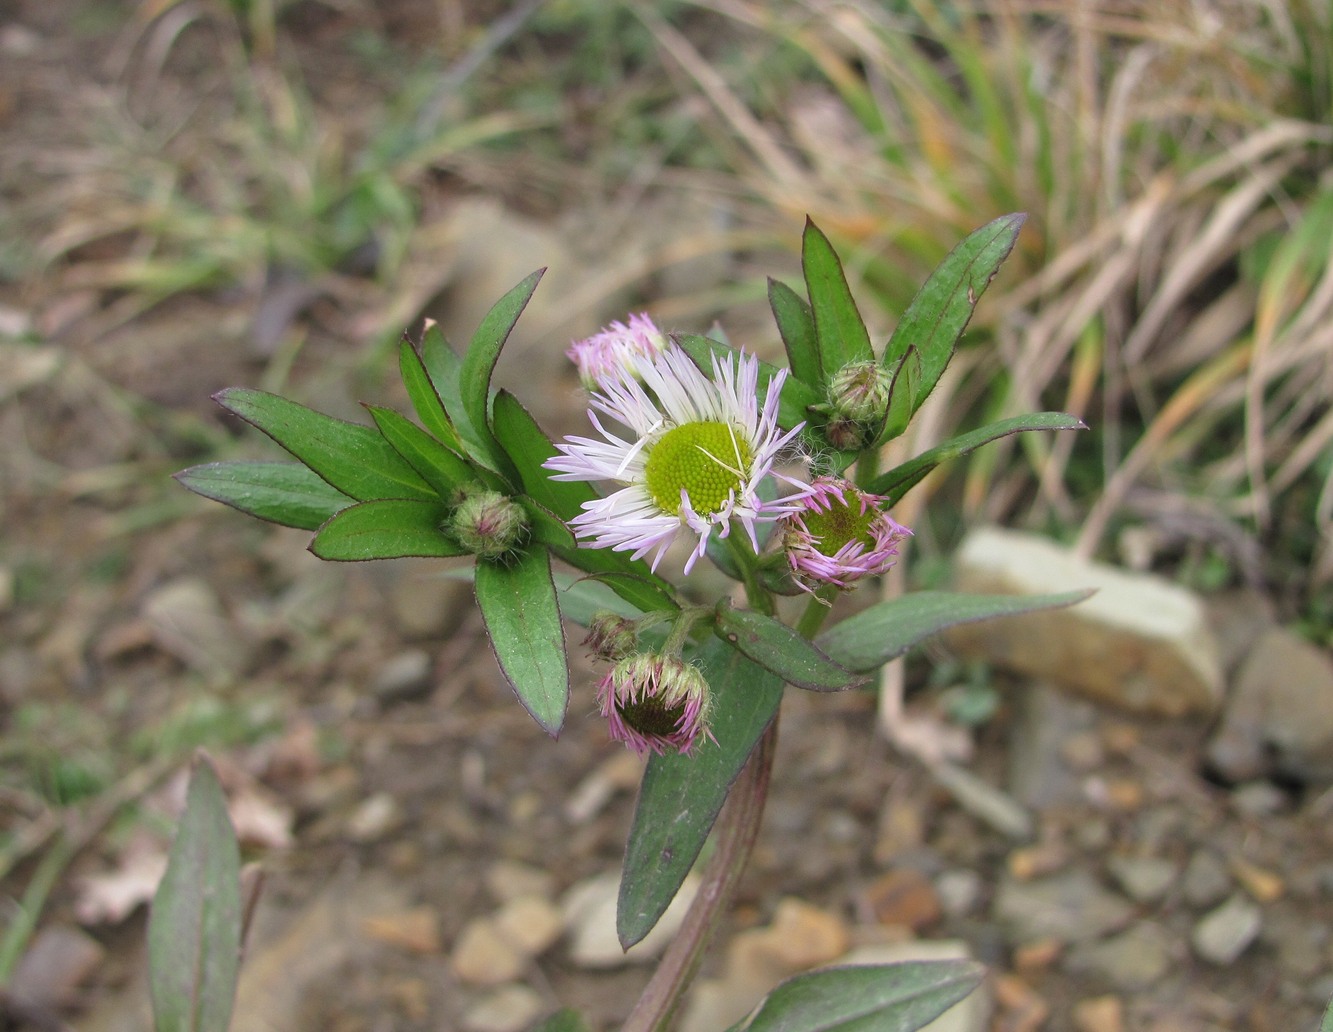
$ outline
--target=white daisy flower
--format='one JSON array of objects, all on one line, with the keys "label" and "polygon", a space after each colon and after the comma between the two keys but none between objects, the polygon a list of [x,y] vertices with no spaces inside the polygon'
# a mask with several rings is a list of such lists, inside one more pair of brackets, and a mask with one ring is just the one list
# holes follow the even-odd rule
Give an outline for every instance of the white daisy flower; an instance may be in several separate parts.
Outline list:
[{"label": "white daisy flower", "polygon": [[[756,522],[777,519],[794,508],[792,501],[808,490],[805,484],[773,472],[774,461],[802,426],[783,433],[777,422],[779,393],[787,371],[776,373],[761,403],[758,390],[758,360],[742,354],[712,359],[712,379],[704,375],[682,349],[670,344],[658,357],[633,356],[620,374],[606,376],[591,395],[589,417],[602,439],[571,436],[556,447],[562,453],[543,463],[560,480],[609,481],[625,485],[602,499],[584,503],[584,510],[570,525],[586,546],[632,552],[635,560],[651,552],[654,569],[682,527],[699,536],[684,569],[687,574],[704,551],[712,532],[725,539],[735,518],[743,526],[757,552]],[[797,496],[766,502],[759,495],[759,485],[770,473],[799,489]],[[597,416],[599,412],[628,428],[634,436],[627,440],[606,429]]]}]

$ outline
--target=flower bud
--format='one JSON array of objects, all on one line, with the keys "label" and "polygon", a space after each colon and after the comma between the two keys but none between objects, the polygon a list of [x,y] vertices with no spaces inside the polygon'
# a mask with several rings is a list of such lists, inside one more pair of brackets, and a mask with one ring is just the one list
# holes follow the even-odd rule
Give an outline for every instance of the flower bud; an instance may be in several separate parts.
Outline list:
[{"label": "flower bud", "polygon": [[858,450],[871,444],[887,413],[893,378],[877,361],[852,363],[842,367],[830,379],[827,387],[829,419],[824,428],[825,435],[832,445],[841,450]]},{"label": "flower bud", "polygon": [[635,653],[621,660],[598,684],[598,701],[602,715],[607,718],[611,737],[622,742],[639,754],[651,751],[660,755],[672,750],[689,755],[701,736],[713,737],[708,729],[708,717],[711,706],[711,693],[706,680],[698,669],[677,657],[659,654]]},{"label": "flower bud", "polygon": [[522,508],[508,497],[493,491],[476,491],[465,496],[456,507],[447,528],[467,550],[483,558],[500,558],[524,542],[528,530],[528,517]]},{"label": "flower bud", "polygon": [[598,658],[612,662],[619,661],[632,652],[637,642],[636,623],[609,611],[596,612],[589,624],[588,633],[583,643]]}]

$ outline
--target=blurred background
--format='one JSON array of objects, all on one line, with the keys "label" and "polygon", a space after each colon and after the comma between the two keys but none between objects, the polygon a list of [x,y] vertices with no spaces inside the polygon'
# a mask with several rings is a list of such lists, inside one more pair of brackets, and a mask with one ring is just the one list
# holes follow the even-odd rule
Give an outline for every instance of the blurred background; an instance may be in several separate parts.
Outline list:
[{"label": "blurred background", "polygon": [[[0,868],[8,908],[0,980],[10,986],[40,927],[77,925],[97,959],[45,999],[43,1013],[85,1014],[135,980],[143,894],[86,888],[94,875],[152,881],[178,765],[199,744],[233,757],[233,791],[257,800],[251,848],[280,851],[294,906],[331,878],[387,867],[418,888],[386,914],[435,900],[438,936],[341,1007],[366,1019],[340,1026],[314,1004],[279,1028],[450,1028],[463,1019],[416,968],[446,955],[469,914],[445,904],[480,891],[496,859],[589,875],[615,863],[635,782],[583,706],[556,750],[503,693],[463,585],[401,562],[334,570],[305,555],[303,534],[262,526],[187,494],[168,475],[192,463],[276,453],[208,400],[227,385],[258,386],[353,420],[361,399],[403,405],[392,356],[399,337],[432,317],[461,345],[492,301],[538,265],[551,267],[497,371],[554,436],[579,427],[584,405],[563,348],[609,321],[645,309],[667,329],[703,332],[719,320],[730,339],[773,359],[782,353],[764,303],[766,275],[798,283],[800,230],[807,214],[834,240],[878,346],[935,264],[968,232],[1009,211],[1029,213],[1016,249],[982,301],[946,378],[888,460],[900,462],[966,428],[1043,408],[1079,414],[1087,433],[1005,439],[925,481],[895,515],[915,530],[907,584],[939,587],[965,527],[990,522],[1039,531],[1077,551],[1207,592],[1237,591],[1316,646],[1333,645],[1333,13],[1328,0],[1157,0],[1141,3],[913,0],[651,2],[395,0],[0,0],[0,817]],[[843,741],[874,703],[852,698],[793,719],[823,730],[788,746],[842,788],[829,740]],[[754,885],[827,896],[852,863],[834,846],[807,872],[777,849]],[[847,806],[873,824],[888,785],[913,796],[887,759]],[[642,976],[630,970],[583,986],[611,1017]],[[563,798],[581,784],[606,800],[571,816]],[[1276,1015],[1274,1029],[1313,1013],[1310,1000]],[[548,974],[577,995],[585,973]]]}]

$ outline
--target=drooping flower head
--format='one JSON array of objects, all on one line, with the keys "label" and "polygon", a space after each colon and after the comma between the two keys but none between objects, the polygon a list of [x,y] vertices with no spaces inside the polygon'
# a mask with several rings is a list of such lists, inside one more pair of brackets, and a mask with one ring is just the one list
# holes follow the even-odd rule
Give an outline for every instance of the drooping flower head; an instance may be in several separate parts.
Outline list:
[{"label": "drooping flower head", "polygon": [[632,359],[638,357],[653,359],[668,346],[668,338],[645,313],[637,313],[629,317],[628,324],[616,321],[593,336],[572,343],[566,354],[577,367],[583,386],[594,391],[606,377],[617,375],[630,366]]},{"label": "drooping flower head", "polygon": [[891,567],[898,553],[898,544],[912,533],[877,507],[883,497],[861,491],[848,481],[832,477],[820,477],[813,482],[809,493],[800,500],[800,507],[782,519],[782,542],[792,574],[799,585],[810,592],[825,584],[848,590],[860,579],[882,573]]},{"label": "drooping flower head", "polygon": [[[684,568],[687,574],[704,551],[712,533],[727,537],[733,518],[741,523],[757,551],[756,522],[775,519],[793,509],[793,498],[765,502],[759,486],[771,473],[803,491],[806,485],[772,472],[775,460],[801,427],[783,433],[777,422],[779,393],[787,371],[779,371],[759,398],[757,359],[742,354],[712,359],[712,377],[705,376],[684,351],[672,344],[654,360],[637,355],[619,375],[608,375],[591,395],[589,417],[602,439],[571,436],[556,447],[561,452],[544,463],[557,480],[610,481],[624,485],[606,497],[584,503],[584,511],[569,523],[584,545],[631,552],[636,560],[651,552],[653,569],[682,527],[698,537]],[[632,432],[629,440],[603,427],[598,413],[608,416]]]},{"label": "drooping flower head", "polygon": [[651,750],[659,755],[673,750],[688,755],[703,737],[712,737],[707,725],[712,698],[707,681],[697,668],[677,657],[663,654],[634,653],[619,662],[599,683],[597,699],[602,715],[607,719],[611,738],[625,743],[640,755]]}]

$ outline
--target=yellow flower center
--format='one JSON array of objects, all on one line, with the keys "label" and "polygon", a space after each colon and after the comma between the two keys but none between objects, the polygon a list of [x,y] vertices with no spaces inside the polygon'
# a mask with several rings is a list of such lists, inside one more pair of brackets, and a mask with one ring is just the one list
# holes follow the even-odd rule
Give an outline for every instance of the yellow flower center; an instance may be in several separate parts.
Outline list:
[{"label": "yellow flower center", "polygon": [[730,424],[713,421],[700,421],[675,427],[665,433],[652,447],[645,464],[646,485],[655,503],[664,511],[679,515],[682,489],[686,494],[693,510],[700,515],[710,516],[720,511],[731,492],[739,489],[749,468],[752,456],[748,443]]},{"label": "yellow flower center", "polygon": [[851,541],[859,541],[867,547],[874,543],[868,531],[877,511],[869,506],[864,513],[860,512],[860,504],[850,505],[833,500],[828,510],[823,512],[807,511],[802,516],[804,524],[812,537],[816,549],[825,556],[832,556]]}]

